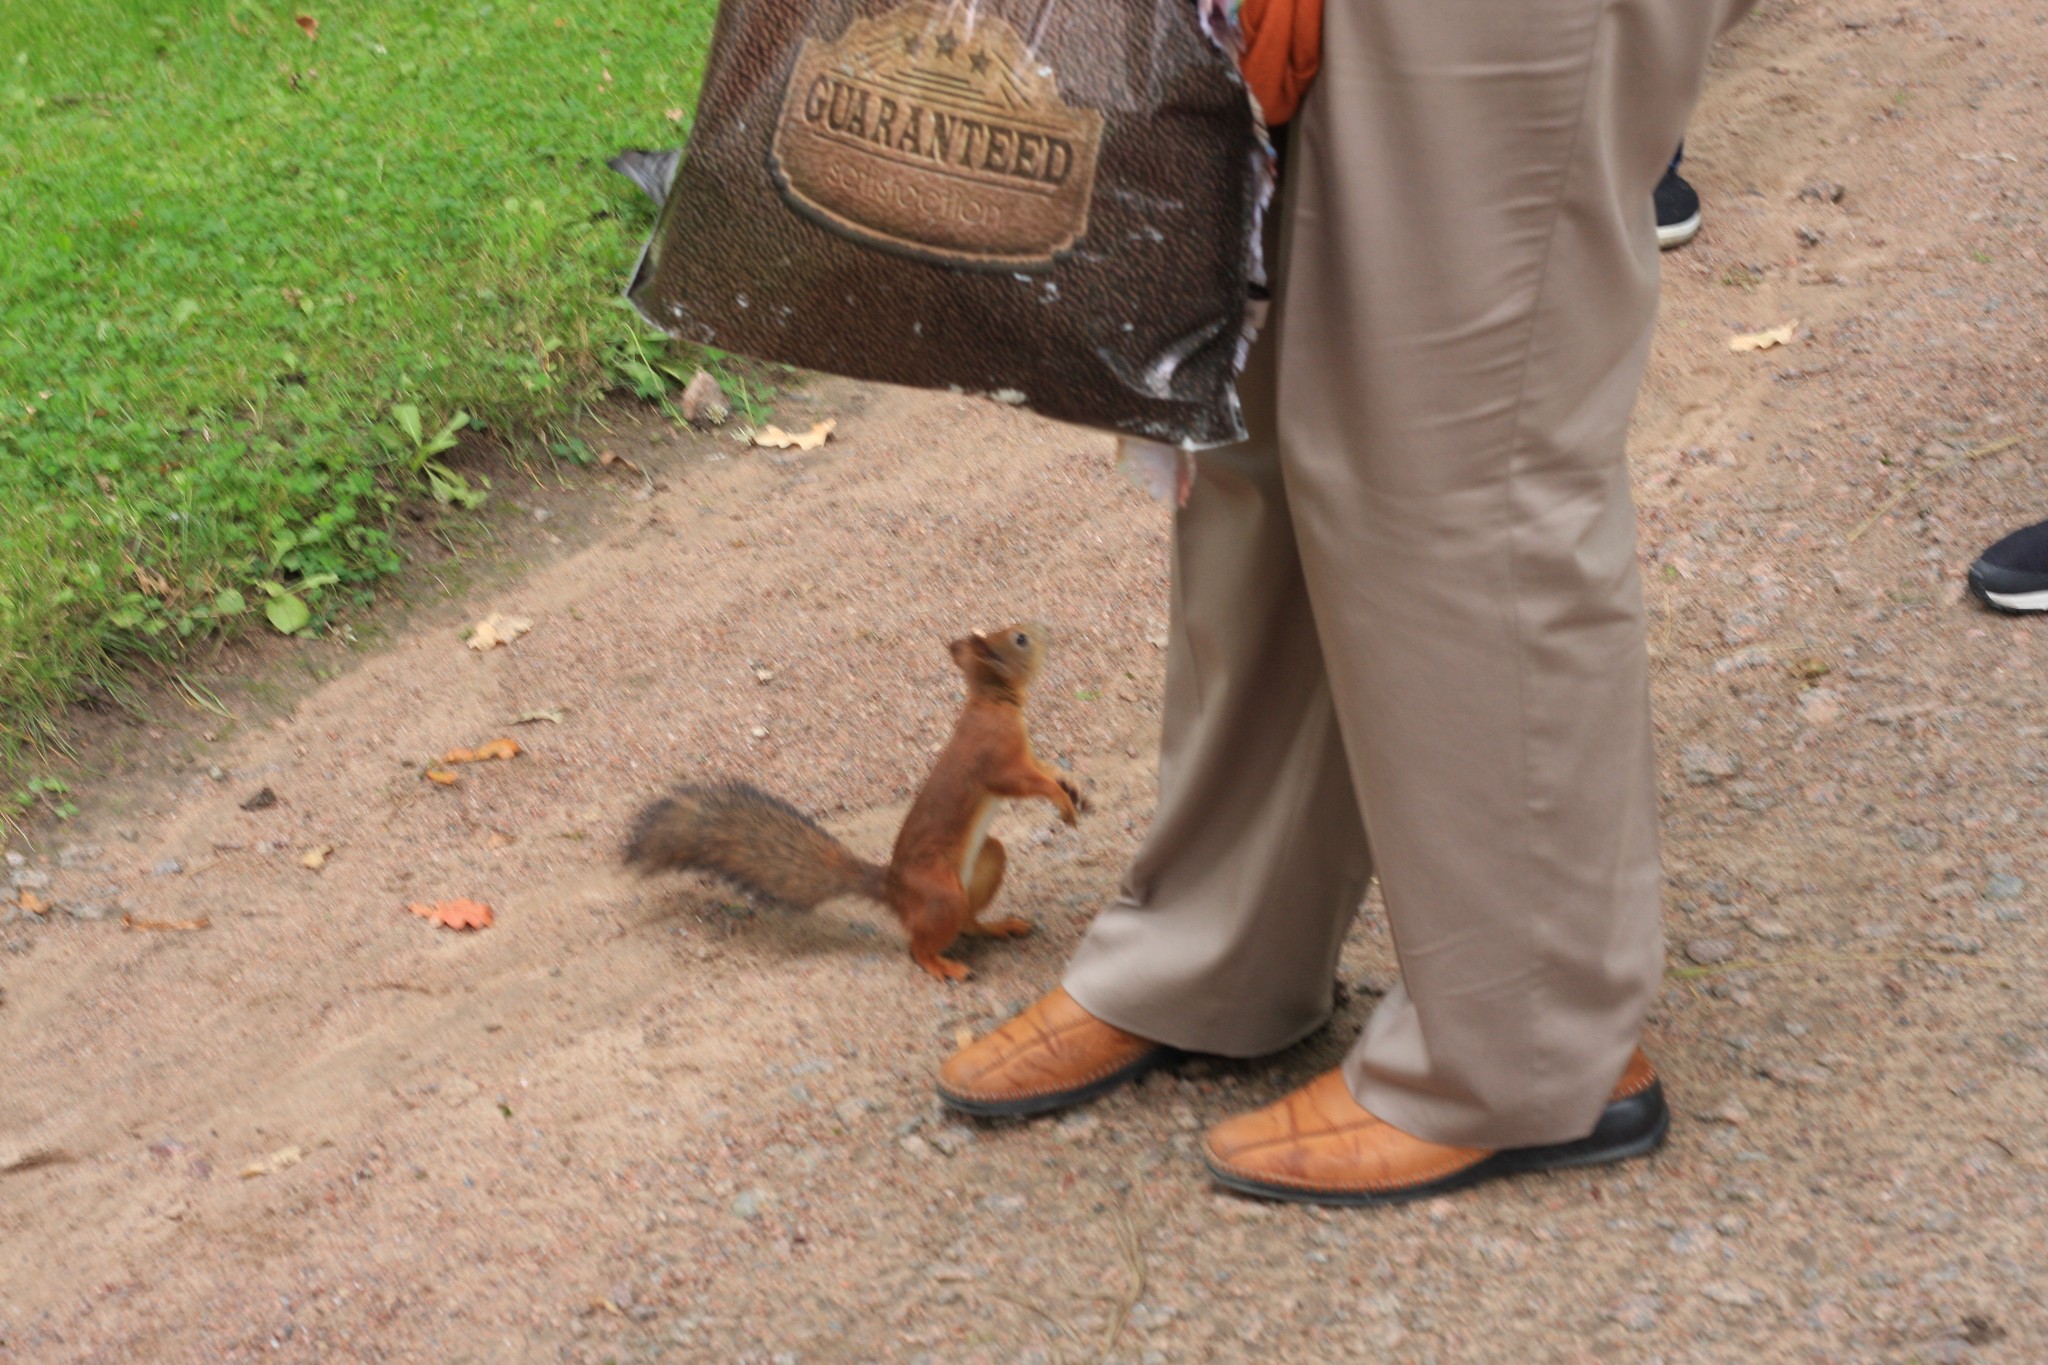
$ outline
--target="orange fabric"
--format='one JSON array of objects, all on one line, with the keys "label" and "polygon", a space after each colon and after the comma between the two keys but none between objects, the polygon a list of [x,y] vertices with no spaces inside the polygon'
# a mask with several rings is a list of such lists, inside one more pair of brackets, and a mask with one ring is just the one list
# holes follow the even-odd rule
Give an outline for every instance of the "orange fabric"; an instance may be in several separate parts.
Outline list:
[{"label": "orange fabric", "polygon": [[1240,70],[1257,99],[1269,126],[1279,126],[1293,118],[1319,69],[1322,44],[1323,0],[1244,0],[1238,15],[1246,43]]}]

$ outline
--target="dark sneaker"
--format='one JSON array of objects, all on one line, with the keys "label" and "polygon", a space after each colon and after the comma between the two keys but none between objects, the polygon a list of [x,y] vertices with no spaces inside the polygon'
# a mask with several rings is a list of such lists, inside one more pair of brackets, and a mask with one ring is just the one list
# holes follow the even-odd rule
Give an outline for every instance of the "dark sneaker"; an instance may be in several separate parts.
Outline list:
[{"label": "dark sneaker", "polygon": [[2013,532],[1983,552],[1967,573],[1968,585],[1978,598],[1996,610],[2011,613],[2048,612],[2048,521]]},{"label": "dark sneaker", "polygon": [[1658,244],[1660,249],[1669,250],[1689,243],[1699,232],[1702,220],[1700,199],[1693,187],[1680,175],[1675,162],[1667,170],[1654,192]]}]

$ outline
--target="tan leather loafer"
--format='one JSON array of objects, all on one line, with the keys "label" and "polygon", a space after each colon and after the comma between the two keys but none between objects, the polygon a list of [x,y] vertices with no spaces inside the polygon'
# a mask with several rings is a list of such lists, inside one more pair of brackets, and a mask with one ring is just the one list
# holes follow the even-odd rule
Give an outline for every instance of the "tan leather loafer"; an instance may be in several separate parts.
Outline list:
[{"label": "tan leather loafer", "polygon": [[936,1092],[948,1106],[971,1115],[990,1117],[1033,1115],[1067,1107],[1101,1095],[1142,1075],[1169,1055],[1169,1049],[1116,1028],[1090,1015],[1061,987],[991,1033],[954,1053],[942,1066]]},{"label": "tan leather loafer", "polygon": [[1208,1132],[1206,1159],[1212,1178],[1229,1189],[1266,1198],[1333,1205],[1375,1205],[1432,1196],[1505,1175],[1614,1161],[1648,1153],[1662,1144],[1670,1122],[1660,1083],[1648,1058],[1636,1051],[1592,1134],[1575,1142],[1494,1151],[1439,1145],[1409,1135],[1370,1114],[1352,1097],[1340,1071],[1329,1071],[1268,1107],[1224,1121]]}]

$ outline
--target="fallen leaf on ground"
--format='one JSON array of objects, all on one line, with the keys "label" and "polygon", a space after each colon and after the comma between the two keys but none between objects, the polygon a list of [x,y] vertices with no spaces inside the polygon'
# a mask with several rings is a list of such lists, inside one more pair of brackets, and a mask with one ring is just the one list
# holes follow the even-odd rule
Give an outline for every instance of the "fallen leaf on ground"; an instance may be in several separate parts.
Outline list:
[{"label": "fallen leaf on ground", "polygon": [[515,740],[508,737],[500,737],[473,749],[453,749],[444,753],[441,760],[443,764],[452,765],[511,759],[524,751]]},{"label": "fallen leaf on ground", "polygon": [[494,922],[494,914],[489,905],[467,898],[431,903],[412,903],[407,907],[410,912],[453,929],[466,930],[490,927]]},{"label": "fallen leaf on ground", "polygon": [[299,1146],[287,1146],[249,1163],[239,1174],[245,1179],[264,1176],[297,1164],[305,1154]]},{"label": "fallen leaf on ground", "polygon": [[1796,319],[1775,328],[1756,333],[1734,336],[1728,343],[1730,350],[1738,352],[1759,351],[1790,344],[1795,338],[1799,323]]},{"label": "fallen leaf on ground", "polygon": [[323,845],[310,849],[298,859],[301,865],[311,870],[320,870],[334,850],[333,846]]},{"label": "fallen leaf on ground", "polygon": [[315,17],[305,14],[300,14],[295,17],[295,22],[310,39],[317,40],[319,25],[318,21]]},{"label": "fallen leaf on ground", "polygon": [[123,925],[130,930],[168,932],[186,932],[202,930],[210,927],[210,917],[202,916],[194,919],[164,920],[141,918],[131,915],[123,915]]},{"label": "fallen leaf on ground", "polygon": [[73,1159],[70,1153],[60,1148],[32,1147],[17,1152],[0,1154],[0,1174],[9,1174],[67,1162]]},{"label": "fallen leaf on ground", "polygon": [[808,432],[801,435],[794,435],[772,425],[761,429],[754,435],[754,444],[761,447],[781,449],[794,449],[805,452],[816,450],[825,444],[836,427],[836,419],[817,423]]},{"label": "fallen leaf on ground", "polygon": [[426,780],[442,786],[454,786],[461,780],[457,774],[442,768],[429,767],[424,770],[423,775]]},{"label": "fallen leaf on ground", "polygon": [[645,477],[645,472],[633,461],[610,450],[604,450],[599,457],[600,466],[607,467],[619,465]]},{"label": "fallen leaf on ground", "polygon": [[273,789],[266,786],[240,804],[240,809],[253,812],[270,808],[278,804],[279,799]]},{"label": "fallen leaf on ground", "polygon": [[43,915],[48,913],[49,904],[32,891],[24,889],[19,892],[17,899],[18,908],[26,912],[37,915]]},{"label": "fallen leaf on ground", "polygon": [[525,712],[516,717],[513,723],[518,726],[543,722],[553,724],[561,724],[567,708],[548,708]]},{"label": "fallen leaf on ground", "polygon": [[512,642],[530,630],[533,622],[525,619],[507,616],[499,613],[492,613],[473,627],[468,639],[469,647],[475,650],[483,651]]}]

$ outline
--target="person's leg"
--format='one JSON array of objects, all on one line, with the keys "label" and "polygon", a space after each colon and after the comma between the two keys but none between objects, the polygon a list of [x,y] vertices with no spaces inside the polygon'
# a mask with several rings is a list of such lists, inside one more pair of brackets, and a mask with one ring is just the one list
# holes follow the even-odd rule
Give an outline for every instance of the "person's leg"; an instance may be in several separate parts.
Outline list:
[{"label": "person's leg", "polygon": [[1338,950],[1370,878],[1370,863],[1303,580],[1273,437],[1275,349],[1270,338],[1258,347],[1241,387],[1250,442],[1201,455],[1191,497],[1176,519],[1159,798],[1148,834],[1113,904],[1097,917],[1065,974],[1065,988],[1089,1013],[1129,1033],[1189,1051],[1248,1057],[1280,1049],[1316,1028],[1329,1015]]},{"label": "person's leg", "polygon": [[1280,449],[1307,583],[1403,972],[1345,1065],[1350,1092],[1370,1113],[1425,1141],[1488,1149],[1570,1141],[1591,1132],[1629,1058],[1662,968],[1656,814],[1643,619],[1624,443],[1655,315],[1658,258],[1649,195],[1682,132],[1724,4],[1700,0],[1328,0],[1323,71],[1296,131],[1288,171],[1298,178],[1281,318]]},{"label": "person's leg", "polygon": [[1270,338],[1256,349],[1241,386],[1250,442],[1202,455],[1188,504],[1176,518],[1159,799],[1147,837],[1114,903],[1096,918],[1059,988],[946,1060],[937,1080],[939,1098],[957,1110],[980,1116],[1022,1116],[1065,1108],[1125,1084],[1157,1064],[1171,1048],[1246,1057],[1277,1050],[1316,1028],[1331,1012],[1337,952],[1370,878],[1370,861],[1305,591],[1273,438],[1275,348]]}]

